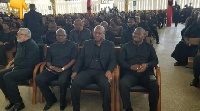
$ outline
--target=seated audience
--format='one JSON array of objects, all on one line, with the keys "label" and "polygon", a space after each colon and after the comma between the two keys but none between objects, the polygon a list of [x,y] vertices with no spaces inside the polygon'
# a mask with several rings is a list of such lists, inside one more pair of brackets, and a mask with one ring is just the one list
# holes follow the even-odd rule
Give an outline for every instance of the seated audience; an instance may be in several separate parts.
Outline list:
[{"label": "seated audience", "polygon": [[47,103],[46,104],[43,110],[48,110],[57,100],[55,96],[51,91],[49,87],[49,84],[51,81],[58,80],[58,83],[60,87],[60,110],[64,110],[67,105],[66,96],[67,88],[69,85],[71,77],[71,70],[72,66],[75,62],[78,52],[78,51],[77,47],[75,43],[66,39],[67,37],[66,33],[64,29],[61,28],[56,31],[56,42],[50,46],[47,56],[47,62],[46,69],[43,70],[43,72],[36,76],[35,80],[37,85],[38,85]]},{"label": "seated audience", "polygon": [[6,55],[6,51],[8,51],[15,47],[15,34],[11,32],[10,31],[10,23],[6,22],[4,22],[3,25],[3,30],[0,34],[0,64],[6,66],[8,62],[7,59]]},{"label": "seated audience", "polygon": [[74,29],[74,26],[73,26],[71,17],[67,17],[66,21],[66,25],[63,27],[66,32],[66,33],[69,37],[70,31]]},{"label": "seated audience", "polygon": [[109,30],[113,32],[114,33],[116,37],[121,37],[123,31],[123,27],[118,25],[117,20],[118,19],[114,18],[110,20],[110,25]]},{"label": "seated audience", "polygon": [[39,48],[35,41],[31,39],[31,33],[29,29],[27,28],[20,28],[17,34],[18,47],[17,50],[15,57],[9,64],[13,63],[14,61],[14,67],[9,67],[11,68],[7,69],[0,70],[0,87],[6,98],[9,100],[9,104],[4,108],[7,110],[14,111],[18,111],[22,110],[25,106],[24,104],[18,88],[18,82],[25,81],[31,79],[33,76],[33,71],[36,64],[40,62],[39,52]]},{"label": "seated audience", "polygon": [[87,18],[83,18],[82,20],[84,24],[84,28],[87,28],[91,30],[89,31],[93,31],[94,28],[91,26],[90,27],[89,19]]},{"label": "seated audience", "polygon": [[123,107],[126,111],[133,111],[132,106],[131,108],[130,93],[130,88],[135,86],[139,84],[147,89],[149,93],[149,101],[150,111],[157,111],[157,108],[159,88],[156,80],[151,80],[150,77],[155,75],[153,69],[158,63],[158,59],[155,50],[152,45],[146,42],[142,42],[145,36],[145,31],[143,28],[139,27],[137,28],[136,28],[133,34],[133,41],[131,41],[124,45],[119,56],[119,63],[122,71],[121,75],[122,77],[120,81],[120,94],[122,99]]},{"label": "seated audience", "polygon": [[49,46],[55,42],[56,40],[56,36],[57,24],[54,22],[50,22],[48,25],[48,31],[47,31],[45,36],[44,39],[45,37],[45,42],[43,42]]},{"label": "seated audience", "polygon": [[115,52],[114,45],[111,41],[104,40],[105,34],[105,30],[103,26],[102,26],[97,25],[94,29],[94,40],[89,40],[85,42],[80,54],[73,68],[73,72],[71,77],[73,81],[72,83],[71,94],[72,101],[73,107],[73,111],[80,111],[80,99],[81,89],[82,89],[86,86],[93,83],[97,84],[100,88],[100,91],[102,95],[103,105],[102,104],[103,110],[104,111],[111,111],[111,99],[110,82],[112,79],[112,74],[111,74],[114,70],[116,63]]},{"label": "seated audience", "polygon": [[132,34],[134,31],[136,27],[135,19],[131,17],[129,18],[128,19],[128,23],[127,21],[128,28],[122,33],[121,40],[122,45],[123,44],[128,43],[128,42],[134,40],[132,38]]},{"label": "seated audience", "polygon": [[105,21],[103,21],[103,23],[102,21],[100,25],[103,26],[106,32],[105,33],[105,39],[110,41],[114,43],[115,43],[115,37],[114,33],[108,30],[108,23]]},{"label": "seated audience", "polygon": [[74,22],[74,29],[70,32],[69,39],[70,40],[80,45],[81,47],[86,39],[87,40],[88,40],[92,38],[91,31],[88,29],[83,27],[84,24],[83,23],[81,19],[76,19]]}]

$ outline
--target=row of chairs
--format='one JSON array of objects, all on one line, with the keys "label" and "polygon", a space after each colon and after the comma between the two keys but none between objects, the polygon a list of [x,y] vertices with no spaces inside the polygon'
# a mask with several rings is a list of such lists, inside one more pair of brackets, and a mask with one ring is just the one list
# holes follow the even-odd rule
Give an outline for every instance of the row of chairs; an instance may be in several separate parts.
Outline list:
[{"label": "row of chairs", "polygon": [[[111,111],[120,111],[120,100],[119,89],[120,71],[120,67],[117,65],[113,73],[112,74],[113,78],[114,78],[111,82]],[[37,87],[35,81],[35,79],[36,75],[42,72],[46,64],[46,62],[41,62],[36,65],[34,70],[33,73],[33,77],[31,80],[23,81],[20,82],[19,85],[28,86],[33,88],[32,103],[35,104],[36,104],[37,98]],[[159,86],[159,98],[158,107],[158,111],[161,111],[161,75],[160,68],[159,66],[155,68],[156,76],[156,78],[158,82]],[[99,92],[99,87],[95,84],[91,84],[87,86],[81,91],[84,92],[90,92],[94,93],[95,92]],[[48,49],[47,45],[39,45],[40,51],[41,61],[45,61],[46,56]],[[148,91],[144,88],[141,86],[136,86],[132,88],[131,87],[131,92],[148,93]],[[50,86],[58,86],[58,81],[52,81],[50,84]],[[116,54],[117,54],[120,52],[121,48],[120,46],[115,46]],[[40,101],[42,104],[43,100],[42,93],[40,93]],[[78,49],[79,53],[81,51],[82,47],[79,46]]]}]

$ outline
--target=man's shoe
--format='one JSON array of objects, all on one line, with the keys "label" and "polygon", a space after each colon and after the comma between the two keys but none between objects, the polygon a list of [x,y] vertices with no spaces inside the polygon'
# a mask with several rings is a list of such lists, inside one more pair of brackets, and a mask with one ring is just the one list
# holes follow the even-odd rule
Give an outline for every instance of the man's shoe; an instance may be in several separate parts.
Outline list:
[{"label": "man's shoe", "polygon": [[175,66],[180,66],[179,62],[175,62],[174,65]]},{"label": "man's shoe", "polygon": [[132,107],[131,107],[127,109],[125,110],[127,111],[133,111]]},{"label": "man's shoe", "polygon": [[65,109],[67,105],[68,104],[62,104],[64,105],[60,105],[60,109],[61,111]]},{"label": "man's shoe", "polygon": [[5,108],[7,110],[11,109],[14,105],[14,103],[12,103],[8,104]]},{"label": "man's shoe", "polygon": [[199,79],[193,79],[193,80],[190,84],[190,86],[195,86],[196,88],[199,84]]},{"label": "man's shoe", "polygon": [[159,44],[159,42],[156,42],[156,44]]},{"label": "man's shoe", "polygon": [[19,103],[15,103],[13,107],[12,107],[10,111],[19,111],[25,108],[25,106],[23,102]]},{"label": "man's shoe", "polygon": [[45,111],[51,108],[53,104],[57,102],[57,99],[54,100],[54,101],[50,103],[46,103],[45,107],[42,109]]}]

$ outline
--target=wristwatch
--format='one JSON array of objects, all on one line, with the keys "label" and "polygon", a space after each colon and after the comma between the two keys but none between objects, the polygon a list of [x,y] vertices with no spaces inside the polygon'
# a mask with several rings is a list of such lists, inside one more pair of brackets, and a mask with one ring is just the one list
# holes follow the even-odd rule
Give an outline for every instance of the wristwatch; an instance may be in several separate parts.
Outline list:
[{"label": "wristwatch", "polygon": [[62,71],[66,70],[64,69],[66,68],[62,67]]},{"label": "wristwatch", "polygon": [[148,67],[148,63],[146,63],[147,68]]}]

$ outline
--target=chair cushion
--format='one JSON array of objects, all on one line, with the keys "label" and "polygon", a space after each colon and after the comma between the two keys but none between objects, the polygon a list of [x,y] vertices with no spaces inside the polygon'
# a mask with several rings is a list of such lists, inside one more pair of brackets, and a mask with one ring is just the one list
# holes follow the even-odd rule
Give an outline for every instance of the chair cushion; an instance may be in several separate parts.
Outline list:
[{"label": "chair cushion", "polygon": [[149,91],[145,88],[141,86],[135,86],[130,88],[130,92],[147,92]]},{"label": "chair cushion", "polygon": [[100,91],[100,89],[98,85],[96,84],[91,84],[87,85],[84,89],[83,87],[83,90],[91,90]]}]

